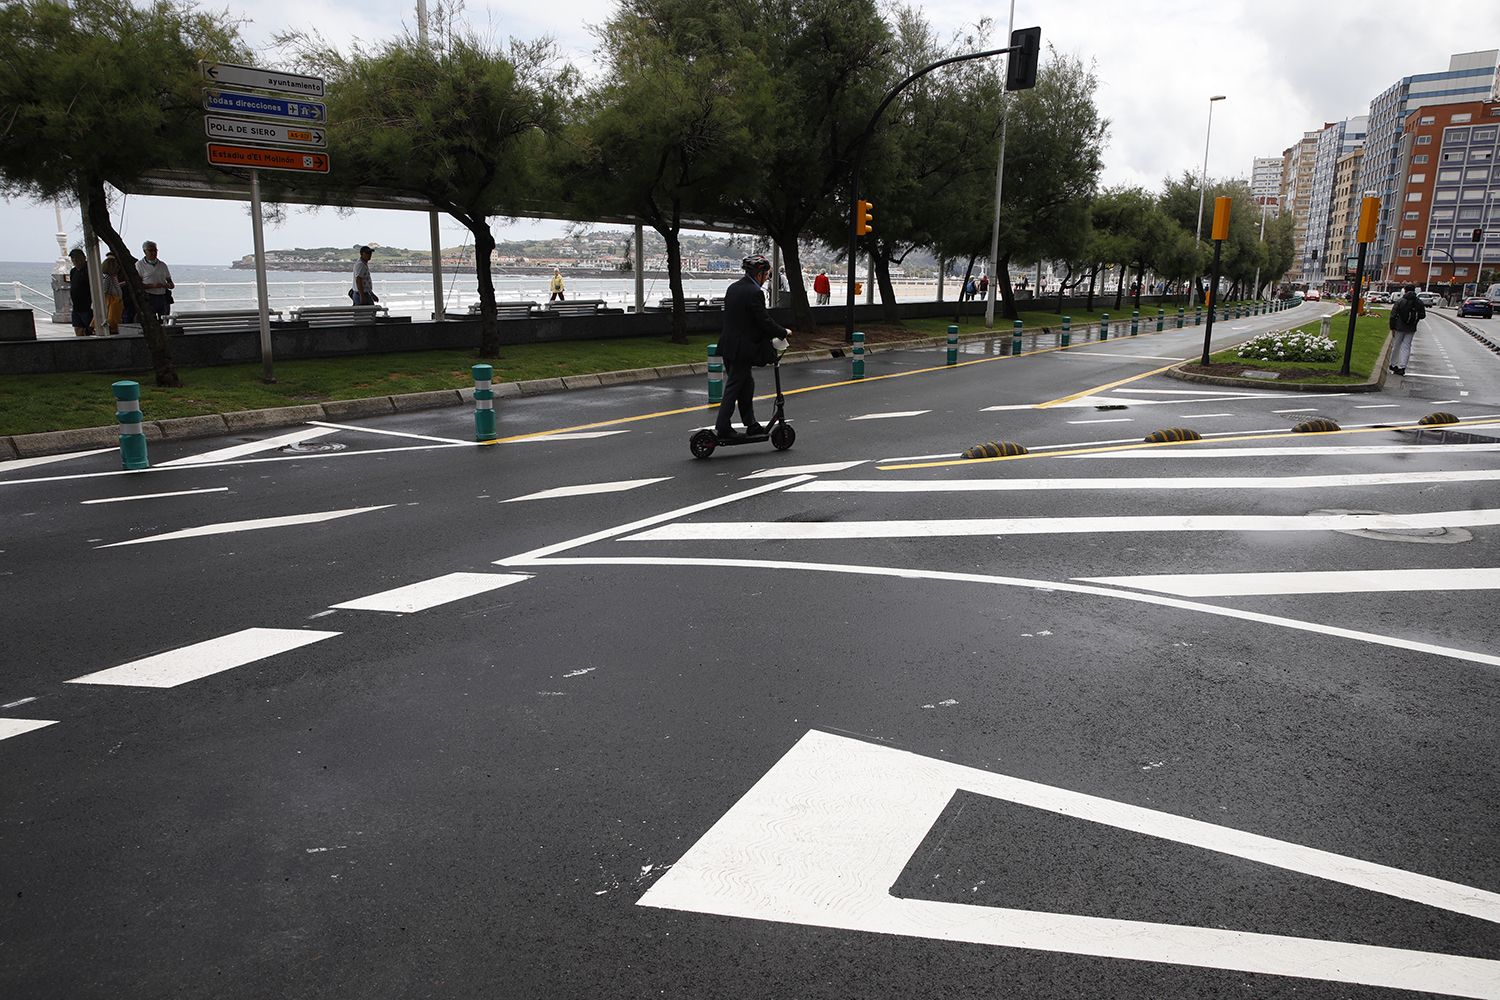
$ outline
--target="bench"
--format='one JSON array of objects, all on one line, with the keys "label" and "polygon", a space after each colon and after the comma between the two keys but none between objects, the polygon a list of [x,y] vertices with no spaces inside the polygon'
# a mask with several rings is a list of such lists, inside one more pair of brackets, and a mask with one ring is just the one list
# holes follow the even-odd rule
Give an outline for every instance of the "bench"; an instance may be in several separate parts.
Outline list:
[{"label": "bench", "polygon": [[[165,325],[169,333],[210,333],[259,331],[259,311],[254,309],[239,310],[190,311],[173,314],[166,318]],[[272,321],[279,322],[283,313],[278,310],[270,310],[268,314]]]},{"label": "bench", "polygon": [[[701,297],[692,297],[684,296],[683,301],[684,312],[695,312],[711,307],[706,300]],[[657,305],[653,307],[648,306],[646,311],[667,312],[672,311],[675,300],[671,297],[664,297],[659,299]]]},{"label": "bench", "polygon": [[605,300],[595,300],[580,300],[551,302],[540,311],[544,314],[549,314],[555,316],[592,316],[607,312],[618,312],[623,311],[618,309],[607,309]]},{"label": "bench", "polygon": [[350,306],[312,306],[293,309],[290,314],[293,321],[304,322],[311,326],[335,326],[366,323],[372,323],[381,318],[388,318],[389,314],[386,307],[378,305]]},{"label": "bench", "polygon": [[[528,319],[538,307],[536,303],[528,301],[495,302],[495,319],[500,320]],[[474,303],[468,309],[468,316],[480,316],[481,308],[481,303]]]}]

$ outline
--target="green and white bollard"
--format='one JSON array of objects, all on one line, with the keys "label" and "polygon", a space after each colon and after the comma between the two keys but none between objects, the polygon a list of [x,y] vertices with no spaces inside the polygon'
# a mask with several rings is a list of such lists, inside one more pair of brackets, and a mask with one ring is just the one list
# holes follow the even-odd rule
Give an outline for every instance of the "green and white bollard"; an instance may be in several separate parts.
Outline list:
[{"label": "green and white bollard", "polygon": [[865,336],[863,332],[855,331],[853,335],[852,362],[852,378],[856,380],[863,379],[865,374],[865,348],[864,344]]},{"label": "green and white bollard", "polygon": [[1061,319],[1062,326],[1061,329],[1061,337],[1060,346],[1065,347],[1070,346],[1070,328],[1071,320],[1070,316],[1063,315]]},{"label": "green and white bollard", "polygon": [[1139,329],[1139,311],[1133,309],[1130,330],[1130,336],[1137,336]]},{"label": "green and white bollard", "polygon": [[140,405],[140,387],[138,381],[122,380],[112,383],[112,391],[117,405],[116,417],[119,427],[119,440],[123,469],[128,470],[142,470],[149,467],[146,438],[144,433],[143,416]]},{"label": "green and white bollard", "polygon": [[1156,324],[1156,332],[1161,332],[1164,330],[1165,318],[1165,311],[1163,308],[1159,308],[1157,313]]},{"label": "green and white bollard", "polygon": [[1100,330],[1099,341],[1107,341],[1109,333],[1109,313],[1101,313]]},{"label": "green and white bollard", "polygon": [[1177,308],[1176,327],[1178,329],[1182,329],[1185,325],[1185,312],[1183,307]]},{"label": "green and white bollard", "polygon": [[1201,306],[1195,306],[1195,309],[1193,325],[1196,326],[1201,325],[1202,321],[1202,310]]},{"label": "green and white bollard", "polygon": [[953,367],[957,362],[958,350],[959,328],[956,324],[947,326],[947,337],[946,364]]},{"label": "green and white bollard", "polygon": [[1012,349],[1011,353],[1013,357],[1022,353],[1022,333],[1023,321],[1019,320],[1014,320],[1013,325]]},{"label": "green and white bollard", "polygon": [[494,396],[492,388],[493,366],[486,364],[475,364],[471,369],[475,384],[474,398],[475,402],[475,439],[482,442],[494,440],[497,436],[496,418],[494,410]]},{"label": "green and white bollard", "polygon": [[718,354],[718,344],[709,344],[707,348],[707,364],[708,394],[710,404],[717,404],[722,401],[723,389],[723,363]]}]

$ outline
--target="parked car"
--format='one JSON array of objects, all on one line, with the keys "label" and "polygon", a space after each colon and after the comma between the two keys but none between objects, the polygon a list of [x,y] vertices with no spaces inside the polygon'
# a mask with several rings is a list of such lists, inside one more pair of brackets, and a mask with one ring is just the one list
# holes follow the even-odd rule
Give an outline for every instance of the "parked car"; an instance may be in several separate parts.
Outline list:
[{"label": "parked car", "polygon": [[1458,316],[1474,316],[1484,318],[1493,318],[1494,308],[1488,299],[1483,297],[1469,297],[1464,300],[1458,311]]},{"label": "parked car", "polygon": [[1306,293],[1304,297],[1306,301],[1321,301],[1321,292],[1317,289],[1309,289]]},{"label": "parked car", "polygon": [[1424,307],[1431,308],[1437,307],[1442,301],[1441,297],[1436,293],[1428,291],[1418,292],[1417,297]]}]

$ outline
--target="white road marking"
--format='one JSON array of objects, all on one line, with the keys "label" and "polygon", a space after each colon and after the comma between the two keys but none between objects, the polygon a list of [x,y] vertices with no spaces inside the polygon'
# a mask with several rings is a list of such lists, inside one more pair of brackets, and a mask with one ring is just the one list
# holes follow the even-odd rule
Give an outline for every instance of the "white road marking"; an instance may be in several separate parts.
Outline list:
[{"label": "white road marking", "polygon": [[561,498],[626,491],[669,480],[674,477],[653,478],[559,487],[501,501],[503,503],[509,503],[533,500]]},{"label": "white road marking", "polygon": [[67,683],[169,688],[254,662],[336,636],[342,633],[305,629],[249,628],[231,634],[161,653],[118,666],[71,679]]},{"label": "white road marking", "polygon": [[1105,357],[1113,359],[1125,358],[1177,362],[1185,360],[1181,357],[1154,356],[1117,352],[1077,351],[1070,348],[1059,352],[1054,352],[1054,356],[1061,357],[1074,357],[1078,356],[1099,357]]},{"label": "white road marking", "polygon": [[1352,408],[1359,409],[1386,408],[1399,408],[1400,404],[1364,404],[1362,405],[1356,405]]},{"label": "white road marking", "polygon": [[0,741],[30,732],[56,724],[58,720],[39,720],[4,718],[0,718]]},{"label": "white road marking", "polygon": [[532,578],[527,574],[510,574],[455,572],[372,595],[332,605],[333,609],[365,610],[406,613],[417,612],[508,586]]},{"label": "white road marking", "polygon": [[807,465],[789,466],[760,470],[739,478],[743,480],[782,478],[789,476],[843,471],[868,463],[864,460],[860,461],[824,463]]},{"label": "white road marking", "polygon": [[474,441],[390,430],[320,421],[308,421],[308,425],[341,430],[345,430],[364,433],[446,443],[471,447],[478,446],[478,442]]},{"label": "white road marking", "polygon": [[0,473],[8,472],[21,469],[114,451],[118,451],[117,447],[102,448],[70,453],[0,461]]},{"label": "white road marking", "polygon": [[158,466],[167,468],[181,466],[206,464],[241,458],[249,455],[315,439],[336,433],[332,427],[311,427],[261,440],[244,443],[158,464]]},{"label": "white road marking", "polygon": [[1298,408],[1269,411],[1275,414],[1301,413],[1318,412],[1318,408]]},{"label": "white road marking", "polygon": [[[1489,921],[1500,920],[1500,897],[1491,892],[1236,829],[811,730],[638,900],[639,905],[782,923],[1265,974],[1485,998],[1500,998],[1500,961],[1288,936],[896,897],[890,891],[958,792],[968,792],[1209,851]],[[1002,850],[1025,851],[1024,844],[996,844]]]},{"label": "white road marking", "polygon": [[80,501],[80,505],[89,505],[181,496],[221,492],[227,492],[229,487],[218,487],[128,496],[121,496]]},{"label": "white road marking", "polygon": [[1234,489],[1263,490],[1402,485],[1441,482],[1475,482],[1500,481],[1500,470],[1459,470],[1453,471],[1405,472],[1300,476],[1077,478],[1044,478],[1012,479],[990,478],[913,480],[891,479],[869,480],[816,480],[792,488],[787,492],[810,493],[922,493],[1096,490],[1177,490]]},{"label": "white road marking", "polygon": [[850,421],[887,419],[917,416],[932,412],[931,410],[915,410],[913,411],[897,411],[865,414],[846,418]]},{"label": "white road marking", "polygon": [[31,696],[14,701],[0,706],[0,710],[11,710],[22,705],[38,700],[36,696]]},{"label": "white road marking", "polygon": [[1099,418],[1101,419],[1078,420],[1066,421],[1071,425],[1096,424],[1127,422],[1134,422],[1134,418]]},{"label": "white road marking", "polygon": [[1136,451],[1106,452],[1069,457],[1085,459],[1121,459],[1126,458],[1145,459],[1252,456],[1424,454],[1440,457],[1459,453],[1500,451],[1500,444],[1451,444],[1442,446],[1422,445],[1335,446],[1271,446],[1236,448],[1207,448],[1184,450],[1168,448]]},{"label": "white road marking", "polygon": [[[1182,399],[1140,399],[1132,397],[1106,396],[1086,396],[1046,409],[1091,408],[1102,405],[1113,405],[1124,404],[1132,407],[1174,405],[1181,405],[1186,401]],[[1212,402],[1223,402],[1244,399],[1254,400],[1270,398],[1283,398],[1285,394],[1244,393],[1218,396]],[[1042,408],[1042,403],[1029,404],[1007,404],[981,408],[981,412],[997,412],[1026,410]],[[1351,395],[1346,392],[1336,393],[1318,393],[1298,394],[1303,398],[1341,397]]]},{"label": "white road marking", "polygon": [[1183,419],[1227,417],[1234,416],[1232,413],[1185,413],[1178,416]]},{"label": "white road marking", "polygon": [[317,523],[377,510],[386,509],[394,504],[381,505],[313,513],[212,524],[98,546],[96,548],[116,547],[179,539],[297,525]]},{"label": "white road marking", "polygon": [[1457,568],[1453,569],[1412,569],[1209,574],[1181,574],[1074,578],[1083,582],[1121,586],[1189,597],[1282,595],[1287,594],[1456,591],[1500,589],[1500,568]]},{"label": "white road marking", "polygon": [[[1462,377],[1455,375],[1441,375],[1431,374],[1407,373],[1406,377],[1458,380]],[[1453,367],[1450,363],[1449,368]]]},{"label": "white road marking", "polygon": [[504,565],[647,566],[692,567],[716,569],[796,570],[1019,587],[1048,592],[1072,593],[1131,601],[1253,622],[1499,667],[1500,655],[1443,646],[1333,626],[1325,623],[1275,616],[1218,605],[1186,601],[1179,598],[1066,582],[895,567],[756,559],[664,557],[573,557],[533,559],[524,555],[501,561]]},{"label": "white road marking", "polygon": [[628,433],[629,430],[614,430],[588,432],[544,433],[520,438],[508,443],[534,443],[554,441],[565,441],[594,439]]},{"label": "white road marking", "polygon": [[623,541],[754,541],[779,540],[813,541],[843,539],[912,538],[1149,532],[1201,532],[1402,530],[1500,525],[1500,508],[1405,514],[1241,515],[1171,515],[932,519],[825,522],[698,522],[670,524],[626,536]]},{"label": "white road marking", "polygon": [[[1243,398],[1240,389],[1226,390],[1151,389],[1122,387],[1112,390],[1116,393],[1168,395],[1232,396],[1238,398]],[[1270,398],[1285,397],[1293,395],[1289,393],[1264,393],[1258,398]]]}]

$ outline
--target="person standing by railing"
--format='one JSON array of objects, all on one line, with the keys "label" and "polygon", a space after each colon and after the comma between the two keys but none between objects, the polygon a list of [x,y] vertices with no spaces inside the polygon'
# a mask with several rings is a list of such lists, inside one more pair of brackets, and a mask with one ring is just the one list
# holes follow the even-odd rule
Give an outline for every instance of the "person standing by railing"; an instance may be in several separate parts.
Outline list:
[{"label": "person standing by railing", "polygon": [[87,267],[87,259],[83,250],[76,248],[71,250],[69,256],[73,264],[69,274],[69,285],[71,308],[71,321],[75,336],[93,336],[93,313],[92,290]]},{"label": "person standing by railing", "polygon": [[159,259],[157,245],[152,241],[145,241],[142,246],[143,258],[136,262],[137,270],[145,289],[148,307],[160,318],[164,318],[170,314],[173,299],[171,291],[175,286],[170,271],[165,262]]},{"label": "person standing by railing", "polygon": [[359,259],[354,267],[350,295],[353,305],[358,306],[374,305],[377,300],[373,292],[372,279],[369,265],[373,252],[370,246],[359,246]]},{"label": "person standing by railing", "polygon": [[565,301],[565,291],[564,280],[559,269],[555,269],[549,285],[550,293],[549,301]]},{"label": "person standing by railing", "polygon": [[119,279],[119,260],[110,254],[103,262],[101,267],[105,300],[105,309],[108,334],[112,336],[119,334],[119,329],[123,314],[123,292]]}]

